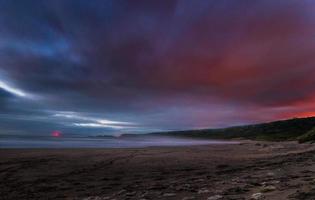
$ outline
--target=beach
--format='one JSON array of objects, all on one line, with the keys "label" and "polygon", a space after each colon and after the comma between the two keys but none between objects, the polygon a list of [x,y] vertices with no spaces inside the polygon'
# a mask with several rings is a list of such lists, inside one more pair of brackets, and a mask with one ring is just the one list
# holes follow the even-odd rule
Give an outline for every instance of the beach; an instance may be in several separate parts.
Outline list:
[{"label": "beach", "polygon": [[295,142],[271,142],[241,141],[240,143],[230,144],[220,144],[168,147],[126,148],[118,148],[114,149],[106,148],[45,149],[41,148],[33,149],[0,149],[0,199],[84,199],[88,200],[113,199],[119,200],[128,199],[175,199],[183,200],[198,199],[212,200],[223,199],[269,199],[273,200],[290,199],[315,199],[315,144],[299,144]]}]

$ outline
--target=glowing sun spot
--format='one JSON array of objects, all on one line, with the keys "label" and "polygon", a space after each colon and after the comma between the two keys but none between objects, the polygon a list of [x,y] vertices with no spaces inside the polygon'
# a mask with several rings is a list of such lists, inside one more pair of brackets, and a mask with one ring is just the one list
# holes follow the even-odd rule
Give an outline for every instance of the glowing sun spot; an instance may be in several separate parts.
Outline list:
[{"label": "glowing sun spot", "polygon": [[62,134],[61,131],[53,131],[51,135],[53,136],[51,137],[61,137]]}]

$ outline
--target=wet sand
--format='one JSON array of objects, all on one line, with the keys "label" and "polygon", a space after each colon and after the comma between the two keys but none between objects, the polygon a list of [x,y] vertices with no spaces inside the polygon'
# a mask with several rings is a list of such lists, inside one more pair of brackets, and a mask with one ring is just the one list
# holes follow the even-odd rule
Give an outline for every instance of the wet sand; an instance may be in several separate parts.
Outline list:
[{"label": "wet sand", "polygon": [[273,200],[290,199],[315,199],[315,145],[309,144],[298,144],[294,142],[284,142],[278,143],[264,142],[244,141],[240,144],[195,146],[185,147],[162,147],[131,149],[0,149],[0,199],[87,199],[91,200],[108,199],[171,199],[189,200],[194,199],[216,200],[221,199],[269,199]]}]

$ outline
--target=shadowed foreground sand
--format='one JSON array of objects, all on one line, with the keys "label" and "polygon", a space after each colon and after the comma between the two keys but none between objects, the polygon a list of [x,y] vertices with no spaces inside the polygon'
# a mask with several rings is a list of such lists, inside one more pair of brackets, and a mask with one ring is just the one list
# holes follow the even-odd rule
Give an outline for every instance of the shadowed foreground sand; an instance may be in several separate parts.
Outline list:
[{"label": "shadowed foreground sand", "polygon": [[0,150],[0,199],[109,199],[178,199],[182,200],[199,199],[211,200],[226,199],[272,199],[276,200],[287,199],[315,199],[315,146],[310,144],[298,144],[294,142],[278,143],[252,142],[246,141],[241,144],[176,147],[132,149],[42,149],[27,150],[17,149]]}]

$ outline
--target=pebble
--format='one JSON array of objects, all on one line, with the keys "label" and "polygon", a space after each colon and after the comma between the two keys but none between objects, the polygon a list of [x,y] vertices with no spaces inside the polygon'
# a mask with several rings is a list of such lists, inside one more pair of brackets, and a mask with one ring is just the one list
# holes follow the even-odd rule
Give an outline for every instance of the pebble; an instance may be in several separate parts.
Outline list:
[{"label": "pebble", "polygon": [[198,194],[201,194],[207,193],[211,192],[207,189],[200,189],[198,192]]},{"label": "pebble", "polygon": [[269,183],[274,184],[279,184],[281,182],[277,180],[274,180]]},{"label": "pebble", "polygon": [[267,176],[271,177],[275,175],[273,172],[269,172],[268,174],[267,172]]},{"label": "pebble", "polygon": [[261,189],[261,192],[268,193],[266,192],[271,192],[277,189],[276,188],[275,186],[269,185],[271,186],[266,186]]},{"label": "pebble", "polygon": [[260,184],[264,187],[267,187],[269,185],[275,185],[280,183],[280,181],[274,180],[269,182],[264,182]]},{"label": "pebble", "polygon": [[128,196],[132,196],[136,195],[136,192],[129,192],[124,195]]},{"label": "pebble", "polygon": [[219,195],[213,195],[215,196],[208,197],[208,199],[206,200],[218,200],[223,199],[223,196]]},{"label": "pebble", "polygon": [[251,198],[253,200],[260,200],[265,199],[265,196],[261,193],[256,193],[252,195]]},{"label": "pebble", "polygon": [[172,197],[177,195],[174,193],[164,193],[163,196],[166,197]]}]

